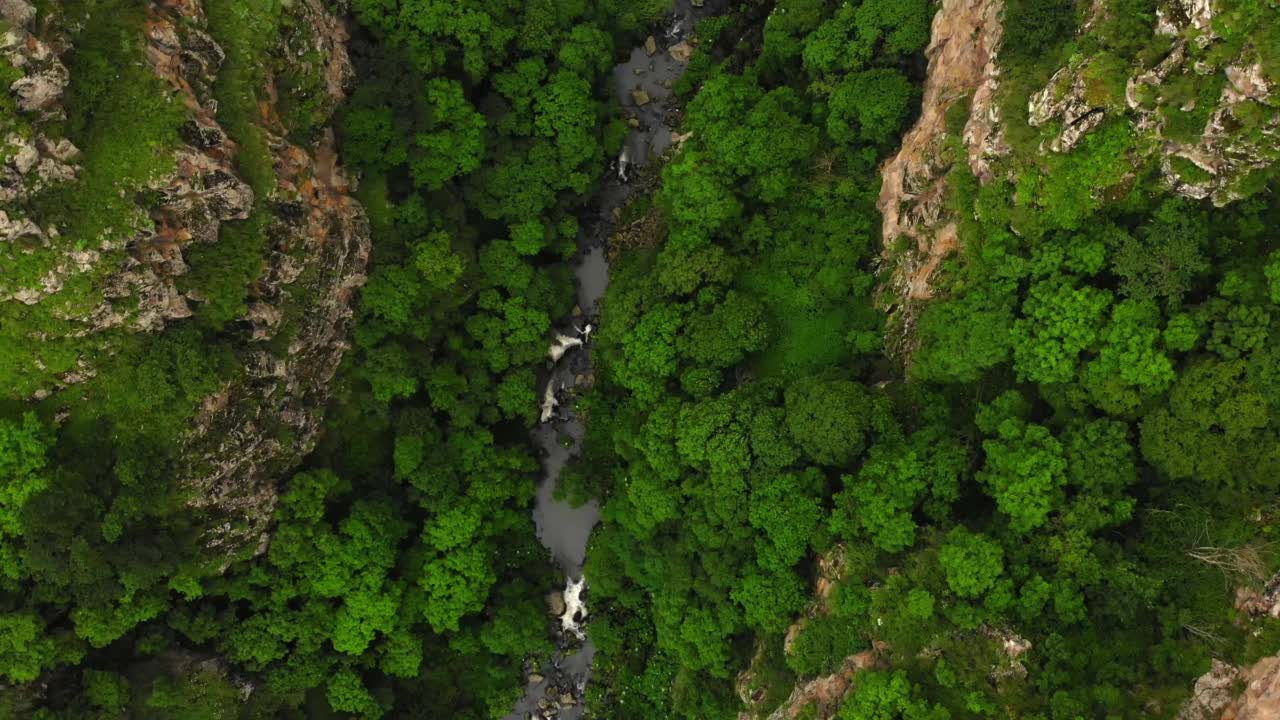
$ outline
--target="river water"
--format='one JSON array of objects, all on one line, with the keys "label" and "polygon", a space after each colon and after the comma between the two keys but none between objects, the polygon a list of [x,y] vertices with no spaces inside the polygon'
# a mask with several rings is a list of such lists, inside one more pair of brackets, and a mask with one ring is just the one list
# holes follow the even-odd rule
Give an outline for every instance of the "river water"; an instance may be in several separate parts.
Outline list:
[{"label": "river water", "polygon": [[590,535],[599,518],[599,505],[593,500],[577,508],[553,496],[562,469],[579,451],[584,429],[573,411],[573,396],[591,385],[590,341],[608,284],[608,266],[605,243],[614,228],[614,216],[640,185],[631,182],[659,159],[673,141],[670,114],[674,107],[670,86],[684,73],[690,47],[686,41],[697,19],[710,15],[722,1],[675,0],[670,20],[613,69],[614,90],[631,127],[620,155],[611,165],[592,206],[583,219],[576,268],[578,306],[572,316],[559,322],[548,356],[549,367],[540,395],[543,421],[531,433],[541,455],[544,472],[532,514],[539,539],[565,573],[565,588],[551,592],[547,604],[558,617],[551,625],[559,650],[545,666],[530,669],[523,698],[505,720],[578,720],[583,714],[582,698],[595,650],[586,632],[589,615],[589,580],[582,575]]}]

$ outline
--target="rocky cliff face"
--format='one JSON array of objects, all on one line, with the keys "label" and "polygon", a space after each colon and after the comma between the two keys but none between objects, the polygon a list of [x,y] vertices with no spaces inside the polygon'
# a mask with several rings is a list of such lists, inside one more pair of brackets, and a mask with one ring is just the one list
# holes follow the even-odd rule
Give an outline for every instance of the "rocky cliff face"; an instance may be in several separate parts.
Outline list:
[{"label": "rocky cliff face", "polygon": [[[1105,66],[1115,59],[1102,55],[1076,57],[1053,75],[1046,87],[1028,101],[1030,123],[1051,133],[1041,149],[1046,152],[1069,152],[1089,133],[1114,116],[1125,119],[1147,143],[1148,152],[1157,154],[1166,183],[1176,193],[1196,199],[1211,198],[1214,203],[1222,206],[1242,196],[1242,185],[1254,171],[1266,168],[1280,158],[1280,108],[1256,48],[1246,43],[1234,49],[1216,32],[1214,20],[1221,13],[1217,0],[1168,0],[1158,5],[1153,34],[1167,42],[1168,49],[1159,60],[1129,68],[1122,93],[1106,91],[1119,70]],[[1096,0],[1081,34],[1087,34],[1096,20],[1111,11],[1103,0]],[[1222,87],[1211,96],[1184,97],[1183,88],[1211,88]],[[1174,108],[1177,113],[1195,117],[1191,128],[1174,127]]]},{"label": "rocky cliff face", "polygon": [[[1079,52],[1027,101],[1027,121],[1042,134],[1038,158],[1016,158],[1022,164],[1033,164],[1049,155],[1072,152],[1088,134],[1112,119],[1128,123],[1137,137],[1134,165],[1156,161],[1168,187],[1180,195],[1224,204],[1241,197],[1260,176],[1255,173],[1280,159],[1280,101],[1257,48],[1239,38],[1223,39],[1215,29],[1222,11],[1219,0],[1163,0],[1158,3],[1147,49],[1128,58],[1111,51]],[[1010,174],[1010,154],[996,98],[1000,88],[1001,0],[944,0],[934,18],[920,120],[904,137],[901,149],[882,168],[883,184],[878,204],[883,216],[883,288],[892,301],[898,335],[889,344],[909,354],[914,303],[930,299],[936,292],[936,272],[943,259],[958,249],[960,240],[945,202],[950,176],[962,161],[981,184]],[[1091,36],[1114,11],[1109,0],[1095,0],[1082,10],[1078,46],[1088,49]]]},{"label": "rocky cliff face", "polygon": [[[884,165],[878,206],[883,216],[883,235],[886,249],[902,236],[911,239],[916,249],[934,266],[945,250],[933,250],[933,245],[954,245],[954,226],[948,223],[942,206],[948,173],[955,160],[947,147],[947,140],[960,140],[973,173],[981,177],[990,179],[990,157],[1004,153],[997,110],[992,101],[999,82],[998,51],[1002,33],[1000,18],[1002,3],[998,0],[945,0],[932,20],[930,43],[926,50],[928,66],[919,120],[904,137],[899,152]],[[929,297],[928,272],[923,266],[906,267],[902,280],[910,297]],[[948,135],[946,116],[953,106],[967,98],[972,98],[960,139]]]},{"label": "rocky cliff face", "polygon": [[[909,304],[896,309],[897,338],[891,338],[890,347],[899,347],[909,339],[914,316],[909,302],[929,299],[935,293],[930,282],[944,258],[959,249],[956,221],[945,207],[948,179],[957,162],[965,162],[978,178],[985,181],[992,177],[991,162],[1008,152],[994,98],[999,85],[998,53],[1002,35],[1002,0],[943,0],[932,22],[930,43],[926,50],[928,64],[920,118],[903,139],[900,151],[882,167],[882,185],[877,205],[883,217],[883,272],[885,291]],[[949,112],[954,119],[948,128]]]},{"label": "rocky cliff face", "polygon": [[[1155,165],[1169,190],[1180,195],[1224,205],[1245,195],[1256,173],[1280,160],[1280,101],[1274,67],[1268,68],[1257,48],[1239,36],[1221,37],[1233,30],[1222,0],[1158,0],[1148,50],[1131,58],[1108,52],[1077,51],[1025,104],[1029,125],[1040,132],[1041,141],[1031,157],[1019,157],[1008,142],[997,99],[1001,82],[1002,0],[942,0],[932,25],[920,119],[904,137],[899,151],[882,166],[882,185],[878,205],[883,217],[882,293],[890,315],[888,348],[906,360],[913,350],[913,325],[919,307],[938,293],[941,261],[962,250],[956,213],[947,205],[947,193],[958,171],[968,171],[983,185],[999,178],[1015,180],[1014,164],[1034,165],[1052,155],[1070,153],[1107,122],[1125,122],[1137,138],[1131,158],[1135,166]],[[1178,716],[1180,720],[1238,720],[1280,717],[1280,658],[1266,658],[1245,669],[1218,662],[1196,683],[1192,698]],[[847,663],[840,673],[801,685],[772,718],[793,717],[812,704],[819,719],[830,714],[824,695],[844,696],[854,666]],[[1236,608],[1252,616],[1280,617],[1280,579],[1274,579],[1261,591],[1240,591]],[[1079,48],[1090,48],[1089,37],[1115,10],[1109,0],[1080,1]],[[1016,658],[1030,647],[1015,635],[998,633],[1011,665],[992,672],[1026,672]]]},{"label": "rocky cliff face", "polygon": [[[363,285],[370,247],[368,223],[339,164],[332,130],[325,129],[317,143],[307,148],[290,141],[274,105],[263,105],[260,125],[267,131],[276,177],[276,194],[267,200],[273,212],[268,236],[273,239],[253,300],[243,321],[250,333],[243,380],[206,399],[191,432],[185,454],[190,468],[184,479],[196,492],[194,504],[226,517],[209,541],[233,549],[251,540],[261,546],[276,499],[276,479],[314,447],[329,394],[328,386],[348,346],[348,330],[356,291]],[[308,28],[307,49],[325,60],[319,69],[333,102],[340,100],[354,74],[344,45],[347,37],[341,22],[325,11],[319,0],[299,4],[299,27]],[[216,125],[200,124],[191,129],[195,137],[219,138]],[[184,24],[200,16],[199,0],[188,0]],[[191,37],[203,48],[205,37],[197,33]],[[276,97],[274,82],[266,94]]]},{"label": "rocky cliff face", "polygon": [[[60,102],[69,80],[69,72],[60,57],[64,48],[61,37],[52,32],[33,27],[36,13],[34,7],[24,0],[0,0],[0,59],[0,77],[7,86],[9,97],[11,115],[0,111],[0,131],[4,132],[0,149],[0,244],[19,248],[48,246],[50,234],[57,235],[57,227],[43,227],[19,210],[30,198],[57,185],[75,181],[79,172],[76,160],[80,152],[67,138],[50,137],[45,129],[66,117]],[[100,258],[97,250],[85,249],[71,252],[34,286],[16,287],[0,277],[0,299],[32,305],[45,295],[60,289],[65,276],[93,265]]]},{"label": "rocky cliff face", "polygon": [[1215,660],[1210,671],[1196,681],[1191,699],[1178,711],[1177,720],[1269,720],[1280,716],[1280,657],[1267,657],[1246,668],[1240,668]]},{"label": "rocky cliff face", "polygon": [[[144,33],[145,60],[185,113],[170,172],[150,179],[137,201],[141,214],[134,231],[105,231],[95,246],[67,247],[35,283],[10,286],[0,278],[0,301],[39,307],[63,321],[55,328],[66,338],[98,338],[106,352],[119,333],[159,333],[192,315],[192,308],[206,299],[186,282],[194,249],[222,242],[227,223],[243,223],[254,211],[265,212],[267,245],[262,258],[263,270],[251,284],[247,313],[226,325],[239,339],[236,345],[243,372],[201,403],[192,425],[183,432],[181,481],[193,491],[192,505],[210,517],[208,542],[228,553],[260,545],[276,502],[275,480],[313,447],[328,397],[327,386],[344,354],[355,292],[364,283],[370,241],[367,221],[338,162],[332,131],[322,130],[314,143],[294,139],[277,109],[275,79],[268,74],[255,124],[265,138],[274,177],[273,190],[259,198],[237,168],[239,147],[220,123],[214,90],[227,55],[208,29],[205,0],[157,0],[147,5]],[[32,247],[35,252],[56,251],[62,228],[39,223],[40,214],[25,204],[53,184],[77,182],[79,150],[58,132],[70,73],[60,58],[68,49],[56,14],[38,15],[27,0],[0,0],[0,51],[14,78],[7,83],[17,114],[0,151],[0,208],[0,247]],[[292,3],[285,59],[290,77],[318,73],[329,108],[337,105],[353,75],[346,51],[344,26],[317,0]],[[95,373],[92,357],[78,360],[75,370],[34,391],[41,400]],[[64,302],[64,289],[72,282],[91,302]]]},{"label": "rocky cliff face", "polygon": [[[791,720],[802,717],[826,720],[835,716],[847,695],[854,686],[855,677],[859,671],[874,667],[878,659],[875,650],[868,650],[848,656],[834,673],[812,678],[804,678],[792,688],[786,698],[770,697],[767,688],[759,687],[757,681],[758,667],[765,657],[759,649],[753,663],[736,678],[736,690],[746,710],[739,713],[738,720],[751,720],[758,717],[767,720]],[[837,584],[843,580],[847,570],[846,549],[841,545],[837,545],[817,559],[814,598],[803,614],[787,631],[784,642],[784,652],[791,653],[795,638],[813,618],[830,614],[831,595]],[[770,707],[774,708],[766,716],[763,711]]]}]

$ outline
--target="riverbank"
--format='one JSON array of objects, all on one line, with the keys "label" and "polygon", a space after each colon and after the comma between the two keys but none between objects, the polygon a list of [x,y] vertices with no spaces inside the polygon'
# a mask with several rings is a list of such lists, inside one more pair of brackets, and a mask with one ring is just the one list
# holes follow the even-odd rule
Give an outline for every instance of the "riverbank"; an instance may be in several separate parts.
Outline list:
[{"label": "riverbank", "polygon": [[629,130],[618,157],[611,164],[601,188],[582,221],[575,275],[579,300],[573,314],[557,323],[556,338],[548,352],[548,368],[539,394],[543,420],[531,434],[542,460],[544,474],[532,513],[539,539],[566,575],[565,590],[550,593],[548,603],[554,621],[552,628],[559,650],[545,666],[527,668],[525,695],[506,720],[583,717],[582,699],[595,650],[587,634],[589,583],[582,571],[591,534],[599,519],[599,504],[594,499],[577,506],[554,495],[562,469],[579,453],[585,430],[574,409],[574,397],[592,386],[590,337],[596,327],[609,280],[606,239],[614,233],[622,208],[647,185],[636,181],[643,175],[654,171],[672,142],[676,98],[671,88],[686,69],[693,50],[690,40],[696,20],[714,13],[717,6],[678,0],[665,27],[647,38],[613,69],[614,91],[624,110]]}]

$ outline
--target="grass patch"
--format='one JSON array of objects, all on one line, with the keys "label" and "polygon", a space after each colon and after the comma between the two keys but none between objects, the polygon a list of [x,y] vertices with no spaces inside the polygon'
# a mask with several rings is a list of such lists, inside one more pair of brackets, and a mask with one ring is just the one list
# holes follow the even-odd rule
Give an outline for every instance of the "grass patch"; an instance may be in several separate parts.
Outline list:
[{"label": "grass patch", "polygon": [[1170,158],[1170,165],[1175,174],[1183,181],[1188,183],[1197,184],[1210,181],[1214,176],[1191,161],[1179,156],[1174,156]]},{"label": "grass patch", "polygon": [[259,125],[259,92],[266,86],[268,65],[264,60],[272,47],[278,42],[282,11],[282,0],[225,0],[207,5],[208,31],[226,52],[226,59],[215,82],[214,93],[218,101],[218,120],[225,130],[241,147],[236,158],[237,169],[261,199],[269,195],[275,190],[275,176],[272,157],[265,133]]}]

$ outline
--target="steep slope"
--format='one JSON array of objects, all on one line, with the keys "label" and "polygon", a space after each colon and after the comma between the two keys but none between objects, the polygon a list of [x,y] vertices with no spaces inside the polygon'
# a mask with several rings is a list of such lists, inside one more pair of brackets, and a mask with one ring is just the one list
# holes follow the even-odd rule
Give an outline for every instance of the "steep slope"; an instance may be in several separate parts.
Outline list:
[{"label": "steep slope", "polygon": [[[1083,219],[1114,204],[1116,216],[1142,217],[1144,201],[1128,196],[1173,196],[1223,207],[1267,190],[1280,149],[1280,105],[1274,99],[1276,36],[1263,11],[1246,2],[1125,2],[1120,0],[1077,3],[942,0],[933,18],[920,115],[893,156],[882,165],[878,207],[883,218],[879,300],[889,313],[885,349],[907,367],[907,382],[979,382],[979,392],[1011,380],[1000,366],[1008,357],[1010,324],[1029,324],[1030,306],[1015,304],[1025,274],[1079,273],[1092,266],[1070,258],[1059,271],[1049,258],[1069,250],[1072,231],[1094,243],[1093,273],[1100,271],[1103,251],[1134,261],[1132,252]],[[991,668],[983,677],[998,693],[1015,698],[1020,681],[1040,682],[1036,663],[1051,651],[1040,636],[1033,643],[1013,632],[1031,621],[966,629],[959,636],[921,636],[888,627],[913,610],[887,599],[869,633],[873,649],[844,658],[816,649],[827,642],[829,580],[824,557],[816,563],[821,588],[810,609],[786,634],[785,654],[793,668],[806,663],[809,652],[828,653],[820,673],[802,673],[790,696],[770,717],[834,717],[859,688],[859,674],[878,665],[891,671],[942,658]],[[1236,667],[1219,660],[1242,649],[1213,647],[1213,668],[1197,685],[1182,718],[1268,717],[1274,712],[1275,657]],[[761,652],[738,681],[747,719],[779,701],[762,690],[767,658]],[[1055,377],[1057,391],[1044,391],[1045,402],[1058,413],[1083,411],[1071,374]],[[1095,404],[1136,424],[1144,417],[1137,400],[1094,399]],[[866,512],[868,530],[886,521],[864,483],[852,512]],[[1241,606],[1232,631],[1263,636],[1262,621],[1250,622],[1251,607]],[[921,642],[906,658],[879,639],[893,635]],[[1148,301],[1122,267],[1118,268],[1120,294]],[[1146,688],[1152,713],[1177,694]],[[1191,266],[1195,257],[1168,257],[1157,252],[1152,263]],[[1014,347],[1018,381],[1037,377]],[[1035,35],[1033,25],[1067,30],[1056,38]],[[934,304],[931,326],[923,334],[917,325]],[[922,344],[928,347],[927,368],[914,366]],[[999,445],[989,440],[982,448],[989,464]],[[1047,312],[1073,313],[1060,300]],[[1084,340],[1081,348],[1096,353],[1099,342]],[[1176,232],[1161,239],[1176,247]],[[1029,449],[1017,456],[1030,464]]]},{"label": "steep slope", "polygon": [[[1125,135],[1127,169],[1116,163],[1121,181],[1112,183],[1113,190],[1154,168],[1169,191],[1193,199],[1209,199],[1220,206],[1258,192],[1270,178],[1279,147],[1280,105],[1272,91],[1277,73],[1270,28],[1242,3],[1184,0],[1149,2],[1098,0],[1076,8],[1078,30],[1067,62],[1049,75],[1023,56],[1005,68],[1000,51],[1004,2],[943,2],[935,17],[920,121],[904,138],[900,152],[882,168],[883,183],[879,204],[884,220],[883,302],[893,310],[889,341],[900,357],[910,357],[919,302],[935,296],[946,283],[937,270],[962,247],[965,213],[952,198],[968,191],[972,178],[984,186],[996,179],[1019,183],[1019,203],[1031,212],[1046,202],[1036,182],[1102,128]],[[1105,197],[1106,186],[1086,188],[1079,205],[1095,205]],[[1032,18],[1036,3],[1019,3],[1013,12]],[[1015,88],[1000,80],[1012,71],[1019,78]],[[1025,103],[1019,95],[1030,81],[1035,89]],[[1047,52],[1035,62],[1050,61],[1064,51]]]},{"label": "steep slope", "polygon": [[925,52],[928,62],[919,120],[903,138],[900,150],[881,168],[882,184],[877,206],[883,217],[883,247],[890,264],[892,292],[911,300],[926,300],[935,292],[928,282],[944,258],[958,248],[957,226],[952,212],[946,206],[947,181],[953,163],[967,162],[973,175],[990,180],[992,158],[1008,152],[1000,135],[999,109],[992,104],[999,81],[998,53],[1001,37],[1000,18],[1004,4],[999,0],[944,0],[933,18],[929,45]]},{"label": "steep slope", "polygon": [[[99,90],[94,45],[103,39],[77,24],[90,7],[69,1],[38,14],[25,0],[9,0],[2,9],[8,25],[1,47],[15,77],[8,85],[16,113],[9,123],[1,188],[7,210],[0,214],[4,307],[3,332],[10,346],[36,349],[34,355],[3,355],[0,370],[15,391],[65,412],[104,396],[101,384],[86,384],[120,356],[175,327],[196,326],[233,356],[216,374],[216,389],[195,391],[181,427],[174,428],[179,475],[194,507],[207,511],[210,540],[230,552],[257,543],[275,505],[274,478],[313,447],[332,376],[344,352],[354,291],[363,283],[370,231],[335,156],[333,133],[323,128],[323,116],[341,100],[351,75],[342,26],[316,1],[293,4],[285,32],[264,28],[269,60],[246,54],[244,28],[213,27],[200,0],[167,0],[120,12],[123,36],[143,38],[138,66],[118,78],[120,98]],[[81,84],[60,57],[69,54],[87,76]],[[281,113],[309,101],[314,117]],[[107,114],[87,126],[85,112]],[[288,90],[280,91],[277,74],[288,76]],[[307,98],[296,90],[310,82]],[[261,62],[264,72],[244,66]]]}]

